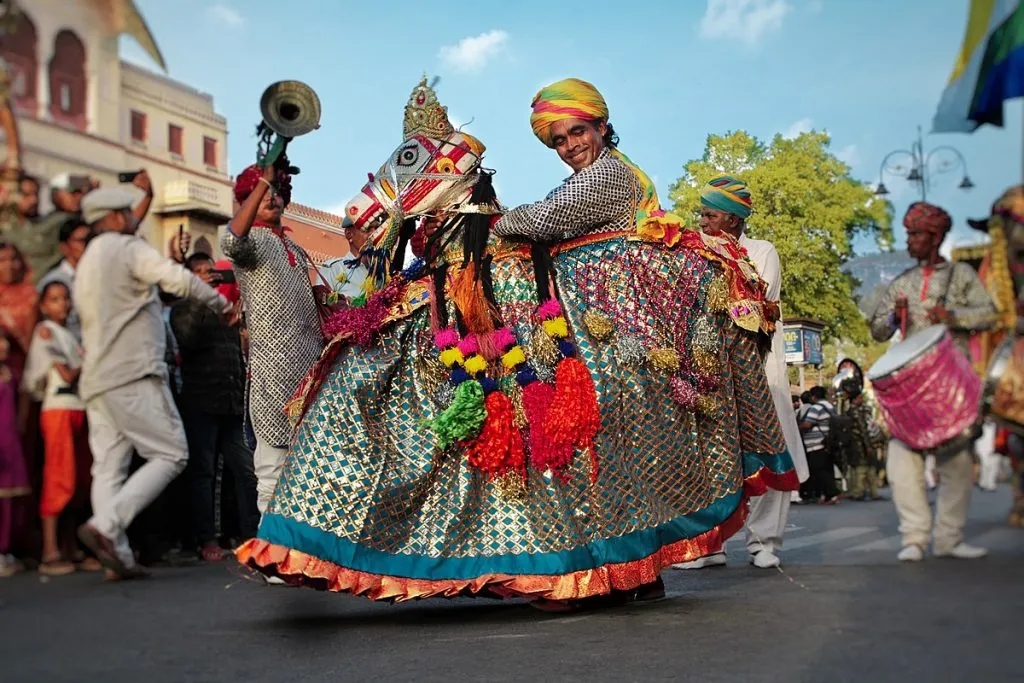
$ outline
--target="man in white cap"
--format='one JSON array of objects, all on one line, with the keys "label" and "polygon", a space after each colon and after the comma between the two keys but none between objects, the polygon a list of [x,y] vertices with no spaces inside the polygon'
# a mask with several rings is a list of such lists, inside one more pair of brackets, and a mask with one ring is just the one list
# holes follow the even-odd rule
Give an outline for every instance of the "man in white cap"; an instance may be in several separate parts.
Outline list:
[{"label": "man in white cap", "polygon": [[[180,297],[195,299],[224,315],[232,309],[230,303],[191,272],[163,256],[137,235],[138,220],[132,209],[137,193],[117,187],[93,190],[82,199],[82,219],[91,226],[95,234],[76,269],[74,299],[81,320],[85,358],[79,386],[80,397],[86,401],[93,457],[92,478],[93,517],[79,529],[79,538],[94,551],[102,563],[121,578],[137,578],[146,574],[136,563],[124,532],[138,513],[148,506],[185,467],[188,447],[182,423],[170,392],[164,355],[166,340],[158,289]],[[133,449],[147,462],[128,478],[127,474]]]}]

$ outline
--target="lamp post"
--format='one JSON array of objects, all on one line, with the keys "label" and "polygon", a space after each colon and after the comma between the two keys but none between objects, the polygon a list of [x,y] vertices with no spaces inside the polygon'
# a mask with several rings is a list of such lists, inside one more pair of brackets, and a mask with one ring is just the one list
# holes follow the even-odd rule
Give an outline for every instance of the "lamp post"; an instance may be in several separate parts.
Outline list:
[{"label": "lamp post", "polygon": [[946,173],[962,167],[964,174],[958,188],[968,190],[975,186],[967,174],[967,165],[964,156],[956,149],[947,145],[938,146],[926,152],[923,146],[921,127],[917,126],[918,135],[910,150],[896,150],[889,153],[882,161],[880,166],[879,181],[875,194],[881,196],[889,194],[889,190],[884,186],[883,177],[886,172],[917,184],[921,201],[925,201],[931,181],[931,175]]}]

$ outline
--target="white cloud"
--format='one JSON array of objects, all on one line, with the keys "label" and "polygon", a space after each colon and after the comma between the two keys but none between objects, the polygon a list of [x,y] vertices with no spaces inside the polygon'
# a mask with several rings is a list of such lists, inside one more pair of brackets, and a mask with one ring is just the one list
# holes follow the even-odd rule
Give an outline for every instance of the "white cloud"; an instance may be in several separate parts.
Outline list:
[{"label": "white cloud", "polygon": [[731,39],[751,45],[755,45],[766,35],[781,29],[784,18],[794,8],[785,0],[708,0],[707,8],[700,25],[700,36],[709,39]]},{"label": "white cloud", "polygon": [[240,26],[245,23],[245,19],[241,13],[235,9],[223,3],[216,3],[207,8],[207,14],[213,19],[229,26],[235,27]]},{"label": "white cloud", "polygon": [[508,33],[502,30],[492,30],[479,35],[464,38],[456,44],[440,47],[439,56],[445,65],[457,71],[471,73],[481,71],[491,59],[502,53],[505,49],[509,39]]},{"label": "white cloud", "polygon": [[852,168],[857,165],[860,161],[859,151],[856,144],[849,144],[836,153],[837,158]]},{"label": "white cloud", "polygon": [[791,125],[788,130],[783,133],[783,137],[787,139],[794,139],[800,136],[801,134],[811,132],[813,129],[813,120],[809,118],[802,118]]}]

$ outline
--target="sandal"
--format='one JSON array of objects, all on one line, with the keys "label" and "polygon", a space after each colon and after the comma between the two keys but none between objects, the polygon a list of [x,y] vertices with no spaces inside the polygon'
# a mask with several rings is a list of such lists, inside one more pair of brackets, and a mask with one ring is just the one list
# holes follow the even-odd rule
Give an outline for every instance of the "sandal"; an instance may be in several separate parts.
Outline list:
[{"label": "sandal", "polygon": [[653,602],[665,599],[666,595],[665,585],[660,576],[656,581],[641,586],[633,591],[630,597],[632,602]]},{"label": "sandal", "polygon": [[102,570],[103,566],[97,558],[88,556],[76,563],[76,566],[79,571],[94,573]]},{"label": "sandal", "polygon": [[66,560],[59,556],[54,558],[42,560],[38,568],[38,572],[42,575],[51,577],[64,576],[74,573],[76,570],[74,563]]}]

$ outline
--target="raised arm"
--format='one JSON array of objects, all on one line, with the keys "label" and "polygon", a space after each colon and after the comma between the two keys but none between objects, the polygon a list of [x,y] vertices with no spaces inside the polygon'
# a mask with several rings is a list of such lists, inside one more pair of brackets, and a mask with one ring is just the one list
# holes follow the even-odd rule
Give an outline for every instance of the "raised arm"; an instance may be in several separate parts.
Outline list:
[{"label": "raised arm", "polygon": [[897,291],[895,280],[886,290],[882,298],[879,302],[871,318],[870,327],[873,338],[877,341],[885,341],[891,338],[898,328],[898,323],[895,319],[896,315],[896,307]]},{"label": "raised arm", "polygon": [[523,237],[544,242],[556,242],[586,234],[625,216],[630,216],[635,210],[634,204],[637,181],[635,175],[627,166],[615,159],[606,157],[574,175],[542,201],[517,207],[506,213],[494,226],[493,233],[505,237]]},{"label": "raised arm", "polygon": [[158,286],[162,291],[184,298],[191,298],[204,304],[219,314],[228,312],[232,306],[227,300],[190,271],[165,257],[141,239],[136,239],[131,242],[128,252],[129,262],[133,274],[139,281]]},{"label": "raised arm", "polygon": [[228,232],[239,239],[247,237],[255,220],[261,203],[264,197],[270,189],[277,172],[274,166],[269,166],[263,169],[259,182],[256,187],[242,203],[228,225]]}]

